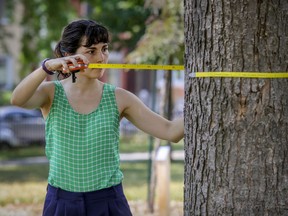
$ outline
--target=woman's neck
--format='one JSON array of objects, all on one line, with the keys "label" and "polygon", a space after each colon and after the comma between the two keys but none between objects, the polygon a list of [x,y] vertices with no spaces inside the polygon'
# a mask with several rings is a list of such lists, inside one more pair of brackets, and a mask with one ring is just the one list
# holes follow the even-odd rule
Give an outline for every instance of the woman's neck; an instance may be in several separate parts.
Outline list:
[{"label": "woman's neck", "polygon": [[70,75],[70,77],[64,80],[63,81],[63,86],[69,91],[75,91],[84,93],[87,92],[102,90],[103,83],[97,79],[90,79],[83,77],[75,80],[77,81],[73,83],[72,81],[72,77]]}]

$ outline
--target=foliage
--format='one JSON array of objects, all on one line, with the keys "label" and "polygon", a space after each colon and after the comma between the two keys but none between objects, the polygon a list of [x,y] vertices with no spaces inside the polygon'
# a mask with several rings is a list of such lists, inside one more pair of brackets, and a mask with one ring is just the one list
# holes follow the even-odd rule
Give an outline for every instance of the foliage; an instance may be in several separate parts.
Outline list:
[{"label": "foliage", "polygon": [[184,38],[184,31],[183,16],[184,12],[183,5],[182,1],[178,0],[166,0],[166,4],[157,4],[150,1],[150,6],[156,11],[154,15],[149,18],[152,19],[151,23],[147,25],[147,29],[144,35],[139,42],[136,49],[127,56],[127,61],[131,62],[140,63],[159,63],[163,64],[172,63],[183,64]]},{"label": "foliage", "polygon": [[[1,18],[3,18],[2,22],[8,22],[6,23],[13,22],[13,14],[14,4],[15,0],[11,0],[9,1],[4,1],[2,4],[5,9],[0,10],[3,14],[1,15],[4,17],[0,17]],[[0,22],[0,50],[2,50],[7,53],[10,51],[8,50],[5,42],[5,38],[10,37],[13,35],[9,32],[7,30],[5,27],[6,26],[5,24]]]},{"label": "foliage", "polygon": [[[79,18],[76,10],[71,4],[71,0],[65,0],[61,1],[55,0],[44,1],[38,0],[21,0],[24,7],[24,14],[22,24],[23,30],[22,45],[23,43],[22,52],[20,58],[22,65],[22,70],[20,76],[23,76],[38,66],[40,60],[47,57],[53,57],[52,52],[55,42],[59,40],[60,35],[63,28],[69,22]],[[114,48],[120,49],[124,47],[132,48],[136,43],[144,31],[144,21],[148,15],[148,10],[143,10],[143,0],[138,0],[120,1],[116,0],[110,1],[88,1],[89,5],[87,17],[86,18],[95,19],[109,28],[112,34]]]},{"label": "foliage", "polygon": [[66,7],[71,4],[69,4],[69,0],[57,1],[59,0],[50,0],[44,2],[40,0],[22,0],[24,14],[22,22],[23,31],[22,42],[22,52],[20,58],[22,65],[22,70],[20,75],[23,76],[28,72],[36,68],[39,63],[40,59],[47,57],[52,57],[52,50],[53,42],[58,41],[63,27],[66,25],[71,18],[76,16],[76,10],[72,7]]},{"label": "foliage", "polygon": [[10,100],[12,92],[10,91],[5,91],[1,90],[0,93],[0,106],[6,105],[10,104]]},{"label": "foliage", "polygon": [[[180,63],[183,61],[183,19],[182,21],[183,14],[182,1],[178,0],[167,0],[166,4],[163,4],[159,15],[151,15],[149,10],[154,9],[152,6],[144,8],[145,0],[128,0],[124,1],[114,0],[107,1],[97,0],[82,1],[88,3],[87,18],[94,19],[108,27],[112,35],[112,48],[120,50],[125,48],[129,51],[134,49],[138,41],[142,37],[135,50],[130,57],[137,62],[149,61],[154,63],[156,58],[165,63],[171,56]],[[24,12],[22,23],[23,30],[22,45],[22,51],[20,54],[20,60],[22,65],[20,73],[21,78],[38,66],[41,59],[48,57],[53,57],[52,51],[56,41],[58,41],[63,27],[70,21],[79,18],[77,12],[69,0],[58,1],[58,0],[43,1],[39,0],[21,0]],[[148,19],[148,26],[145,36],[145,23]],[[150,18],[156,17],[156,19],[149,23]]]},{"label": "foliage", "polygon": [[87,15],[95,20],[99,21],[107,27],[112,34],[112,46],[114,50],[119,50],[125,48],[129,50],[134,49],[135,45],[138,41],[145,31],[145,22],[149,15],[149,10],[144,8],[144,0],[121,0],[123,1],[115,0],[104,1],[100,0],[87,0],[91,6],[91,12]]}]

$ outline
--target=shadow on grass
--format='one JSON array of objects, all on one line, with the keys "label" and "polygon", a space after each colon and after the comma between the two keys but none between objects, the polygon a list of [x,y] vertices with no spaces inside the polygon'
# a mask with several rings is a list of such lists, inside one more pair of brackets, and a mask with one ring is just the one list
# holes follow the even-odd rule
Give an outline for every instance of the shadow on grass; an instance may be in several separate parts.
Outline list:
[{"label": "shadow on grass", "polygon": [[49,166],[47,165],[31,165],[29,166],[6,166],[0,167],[0,182],[5,183],[29,182],[33,181],[37,182],[39,181],[43,181],[47,180]]},{"label": "shadow on grass", "polygon": [[148,164],[144,162],[130,163],[125,163],[125,162],[121,164],[121,169],[123,173],[124,177],[124,181],[126,185],[141,186],[146,183],[147,183],[148,173]]},{"label": "shadow on grass", "polygon": [[45,148],[44,146],[34,145],[35,146],[20,147],[3,150],[2,148],[0,151],[0,160],[7,160],[24,158],[28,157],[39,156],[45,156]]},{"label": "shadow on grass", "polygon": [[[6,183],[9,182],[27,182],[36,181],[34,182],[42,181],[46,181],[48,176],[49,167],[48,164],[38,164],[40,165],[18,166],[6,166],[0,167],[0,182]],[[129,185],[140,186],[147,182],[149,173],[148,172],[148,162],[137,162],[133,163],[129,162],[122,162],[121,165],[121,169],[124,175],[124,179],[125,183]],[[183,162],[173,162],[171,165],[171,180],[174,182],[183,182]]]},{"label": "shadow on grass", "polygon": [[[142,186],[143,184],[148,182],[148,174],[149,176],[148,169],[148,162],[140,162],[134,163],[128,162],[130,163],[122,163],[121,166],[121,170],[123,171],[125,183],[129,185],[130,184],[136,186]],[[171,164],[171,181],[176,182],[182,183],[184,178],[184,162],[174,162],[172,163]]]},{"label": "shadow on grass", "polygon": [[[26,203],[32,204],[42,202],[45,195],[45,190],[47,183],[49,165],[41,164],[34,165],[8,166],[0,166],[0,206],[12,203]],[[148,162],[125,162],[121,164],[121,169],[124,175],[123,187],[128,200],[147,200],[148,182]],[[183,173],[184,169],[183,162],[171,163],[171,200],[183,201]]]},{"label": "shadow on grass", "polygon": [[[44,165],[34,165],[6,166],[0,167],[0,182],[4,183],[11,182],[17,183],[18,182],[44,181],[47,180],[48,175],[49,167],[48,165]],[[128,184],[131,183],[137,186],[140,186],[147,182],[148,170],[147,172],[148,167],[147,163],[142,162],[138,163],[121,163],[121,169],[123,172],[125,180]]]}]

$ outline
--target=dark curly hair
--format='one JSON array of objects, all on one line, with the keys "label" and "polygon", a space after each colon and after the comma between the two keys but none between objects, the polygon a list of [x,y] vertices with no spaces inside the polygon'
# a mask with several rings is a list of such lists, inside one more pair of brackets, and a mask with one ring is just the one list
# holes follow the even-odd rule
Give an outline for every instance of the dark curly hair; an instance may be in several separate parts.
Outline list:
[{"label": "dark curly hair", "polygon": [[[72,22],[66,26],[63,30],[62,35],[60,40],[57,44],[54,50],[54,54],[57,58],[59,57],[63,57],[67,54],[72,55],[76,52],[79,47],[83,45],[82,43],[85,39],[86,41],[85,47],[89,47],[94,44],[103,43],[109,43],[110,40],[109,33],[106,27],[92,20],[78,20]],[[63,74],[62,71],[58,71],[62,78],[67,78],[72,74]]]}]

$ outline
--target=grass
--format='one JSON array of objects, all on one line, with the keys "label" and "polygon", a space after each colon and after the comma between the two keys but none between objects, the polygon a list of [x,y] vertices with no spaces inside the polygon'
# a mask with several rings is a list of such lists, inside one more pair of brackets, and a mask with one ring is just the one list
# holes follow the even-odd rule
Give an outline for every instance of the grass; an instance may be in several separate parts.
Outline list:
[{"label": "grass", "polygon": [[[122,163],[121,167],[123,171],[124,175],[124,180],[123,185],[125,189],[125,193],[128,200],[146,200],[148,192],[148,164],[143,162],[139,163]],[[184,171],[184,167],[183,162],[175,162],[171,164],[171,173],[170,192],[171,200],[183,201]]]},{"label": "grass", "polygon": [[[0,166],[0,206],[5,206],[10,204],[17,205],[32,205],[36,204],[41,205],[44,201],[46,192],[48,169],[48,165],[38,164],[40,165],[20,166]],[[148,162],[126,162],[121,164],[121,168],[124,174],[124,179],[123,184],[126,196],[129,201],[147,200],[148,186]],[[184,169],[183,162],[173,162],[171,165],[171,185],[170,183],[171,200],[183,202],[183,193]],[[32,147],[19,148],[7,150],[0,150],[0,160],[18,159],[21,158],[45,155],[45,146],[30,146]],[[120,152],[124,153],[135,152],[147,152],[149,148],[149,137],[146,135],[141,135],[128,138],[121,138],[120,143]],[[172,144],[172,149],[183,149],[183,142],[176,144]]]},{"label": "grass", "polygon": [[0,160],[18,159],[27,157],[40,156],[44,156],[45,154],[45,147],[43,146],[32,146],[28,147],[25,147],[9,149],[0,150]]},{"label": "grass", "polygon": [[[119,146],[120,148],[120,152],[124,153],[139,152],[145,152],[149,151],[151,140],[149,136],[141,132],[138,132],[138,134],[134,136],[130,137],[121,137]],[[178,143],[172,143],[172,149],[175,150],[183,150],[184,146],[183,140],[182,140]],[[168,143],[165,141],[161,141],[161,145],[164,145]]]},{"label": "grass", "polygon": [[[38,164],[40,165],[18,166],[0,166],[0,206],[18,205],[39,206],[43,204],[46,192],[48,169],[48,164]],[[148,162],[126,162],[121,164],[121,168],[124,174],[124,179],[123,184],[126,196],[129,201],[147,200],[148,188]],[[183,202],[183,182],[184,170],[183,162],[173,162],[171,165],[171,185],[170,183],[171,200]],[[128,137],[121,137],[120,144],[120,152],[124,153],[139,152],[146,152],[150,149],[149,137],[143,134],[139,136]],[[0,160],[18,159],[21,158],[45,155],[45,146],[32,146],[5,150],[0,150]],[[176,144],[172,144],[172,149],[177,150],[183,149],[183,142]]]},{"label": "grass", "polygon": [[[6,166],[0,167],[0,206],[4,206],[10,204],[39,204],[43,203],[46,191],[47,181],[48,165],[32,165],[30,166]],[[121,168],[124,174],[123,186],[128,200],[147,200],[147,182],[148,174],[147,163],[143,162],[138,162],[136,163],[122,163]],[[177,162],[171,164],[171,183],[170,188],[172,200],[183,201],[183,162]]]},{"label": "grass", "polygon": [[[128,137],[121,137],[119,146],[121,154],[122,153],[142,152],[146,152],[149,151],[150,145],[150,140],[149,136],[139,132],[139,134],[134,136]],[[35,146],[17,148],[1,150],[0,148],[0,160],[16,159],[28,157],[39,156],[45,156],[45,148],[44,146],[40,146],[34,145]],[[175,150],[183,150],[183,140],[178,143],[172,143],[172,149]],[[163,140],[161,144],[167,144]]]},{"label": "grass", "polygon": [[47,181],[48,165],[34,165],[30,166],[6,166],[0,167],[0,205],[3,206],[9,204],[33,204],[43,202],[45,196],[45,192]]}]

